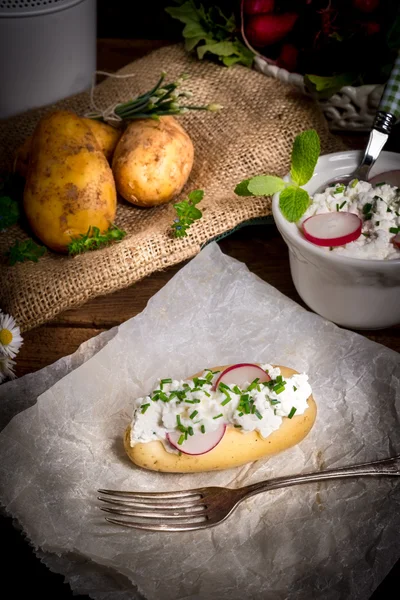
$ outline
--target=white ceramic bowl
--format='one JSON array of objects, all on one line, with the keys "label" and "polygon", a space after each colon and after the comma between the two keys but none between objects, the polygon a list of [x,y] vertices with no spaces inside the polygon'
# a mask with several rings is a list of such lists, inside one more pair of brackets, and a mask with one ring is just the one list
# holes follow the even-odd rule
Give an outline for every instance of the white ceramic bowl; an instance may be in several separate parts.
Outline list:
[{"label": "white ceramic bowl", "polygon": [[[388,260],[371,260],[354,258],[330,252],[307,241],[296,224],[288,222],[283,216],[279,208],[279,193],[273,197],[272,209],[275,222],[289,249],[290,267],[294,284],[300,296],[311,309],[326,318],[342,326],[357,329],[379,329],[395,325],[400,323],[400,259]],[[334,177],[351,173],[362,159],[362,151],[348,151],[324,155],[319,158],[313,177],[304,188],[311,196],[321,186]],[[400,154],[383,152],[371,172],[371,176],[390,170],[400,169]]]}]

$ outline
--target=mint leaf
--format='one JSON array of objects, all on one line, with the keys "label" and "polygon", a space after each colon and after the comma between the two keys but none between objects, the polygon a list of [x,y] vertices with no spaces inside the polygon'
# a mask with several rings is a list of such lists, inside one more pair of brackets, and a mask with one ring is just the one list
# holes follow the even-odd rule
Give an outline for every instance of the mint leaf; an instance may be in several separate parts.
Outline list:
[{"label": "mint leaf", "polygon": [[284,217],[290,222],[295,222],[299,220],[310,204],[310,197],[306,191],[296,186],[289,186],[280,193],[279,204],[280,209]]},{"label": "mint leaf", "polygon": [[248,197],[246,196],[251,196],[255,195],[251,193],[248,189],[248,185],[251,180],[252,179],[246,179],[241,182],[235,187],[234,191],[236,195],[241,196]]},{"label": "mint leaf", "polygon": [[204,191],[202,190],[194,190],[188,194],[188,198],[191,202],[193,205],[198,203],[203,199],[204,195]]},{"label": "mint leaf", "polygon": [[172,232],[174,237],[179,238],[187,236],[187,231],[194,222],[202,217],[202,212],[194,205],[199,203],[204,197],[204,190],[194,190],[188,194],[188,199],[177,203],[173,205],[176,211],[178,218],[175,219],[172,225]]},{"label": "mint leaf", "polygon": [[18,262],[22,262],[29,261],[38,262],[39,258],[46,253],[46,248],[35,243],[31,238],[27,240],[14,242],[14,245],[9,248],[8,252],[6,252],[6,256],[8,259],[9,265],[13,266]]},{"label": "mint leaf", "polygon": [[339,91],[344,86],[353,84],[358,80],[358,75],[353,73],[343,73],[341,74],[327,77],[310,74],[305,75],[305,83],[307,88],[312,94],[317,96],[318,98],[325,99],[330,97]]},{"label": "mint leaf", "polygon": [[281,178],[274,176],[264,175],[260,175],[254,177],[250,179],[248,185],[248,189],[253,195],[260,196],[270,196],[278,192],[279,192],[285,188],[285,182]]},{"label": "mint leaf", "polygon": [[15,224],[19,219],[20,215],[20,211],[19,206],[17,202],[7,195],[3,195],[5,196],[0,196],[0,231],[9,227]]},{"label": "mint leaf", "polygon": [[304,185],[311,179],[320,153],[320,144],[319,137],[316,131],[312,129],[303,132],[295,138],[292,150],[291,161],[291,170],[290,174],[293,181],[299,185]]}]

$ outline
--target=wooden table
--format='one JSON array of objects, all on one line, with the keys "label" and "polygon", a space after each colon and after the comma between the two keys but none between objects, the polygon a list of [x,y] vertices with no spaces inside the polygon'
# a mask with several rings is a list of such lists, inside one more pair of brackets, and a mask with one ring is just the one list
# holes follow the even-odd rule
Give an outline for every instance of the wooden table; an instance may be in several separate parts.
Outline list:
[{"label": "wooden table", "polygon": [[[140,313],[150,298],[167,283],[183,265],[179,265],[157,273],[128,288],[108,296],[97,298],[78,308],[64,312],[52,321],[25,334],[23,346],[18,357],[17,372],[19,376],[38,370],[75,351],[82,342]],[[219,242],[222,251],[247,264],[250,270],[275,287],[287,296],[304,306],[295,289],[290,276],[287,248],[274,225],[245,227]],[[2,547],[7,549],[2,565],[4,587],[8,578],[16,597],[20,594],[37,594],[41,599],[50,598],[60,600],[73,597],[69,587],[62,584],[62,577],[51,573],[35,558],[31,550],[20,535],[13,529],[9,519],[0,519]],[[163,40],[99,40],[98,49],[99,69],[113,71],[156,48],[169,43]],[[400,353],[400,326],[380,331],[363,331],[363,335]],[[391,597],[390,592],[400,575],[399,563],[370,599],[381,600]],[[354,147],[361,147],[365,137],[346,136],[346,140],[351,142]],[[11,573],[16,564],[22,576],[16,579]],[[89,598],[86,596],[75,596],[75,598]]]}]

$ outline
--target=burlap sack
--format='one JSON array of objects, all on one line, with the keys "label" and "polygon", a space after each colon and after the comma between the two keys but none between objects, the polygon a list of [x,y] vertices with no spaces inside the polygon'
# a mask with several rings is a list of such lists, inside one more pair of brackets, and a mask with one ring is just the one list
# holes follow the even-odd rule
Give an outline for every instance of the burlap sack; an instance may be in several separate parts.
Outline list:
[{"label": "burlap sack", "polygon": [[[123,201],[119,203],[116,224],[128,232],[125,240],[107,248],[72,258],[49,252],[37,263],[28,262],[9,267],[3,259],[0,265],[0,307],[14,316],[23,330],[28,330],[50,319],[65,309],[82,304],[89,299],[130,285],[153,272],[180,262],[195,255],[205,243],[245,222],[270,215],[270,198],[238,198],[233,192],[236,183],[251,175],[266,172],[282,175],[287,173],[293,139],[302,130],[313,127],[319,131],[324,152],[337,150],[339,142],[329,134],[324,119],[313,102],[293,89],[252,70],[239,66],[228,68],[190,58],[180,45],[160,49],[122,69],[119,73],[135,73],[135,78],[106,80],[96,88],[96,102],[104,108],[117,101],[123,101],[152,87],[163,69],[171,81],[184,72],[192,75],[186,87],[195,93],[196,104],[221,103],[225,108],[218,113],[192,112],[179,118],[192,138],[195,148],[194,168],[184,192],[199,188],[205,190],[205,197],[200,206],[204,212],[203,218],[191,227],[189,237],[174,240],[169,233],[176,212],[171,205],[148,209],[139,209]],[[47,109],[35,110],[0,124],[0,169],[9,168],[16,148],[33,129]],[[29,234],[18,225],[0,234],[0,250],[1,256],[17,240],[25,239]],[[58,103],[56,107],[69,108],[82,115],[90,108],[89,95],[85,93]]]}]

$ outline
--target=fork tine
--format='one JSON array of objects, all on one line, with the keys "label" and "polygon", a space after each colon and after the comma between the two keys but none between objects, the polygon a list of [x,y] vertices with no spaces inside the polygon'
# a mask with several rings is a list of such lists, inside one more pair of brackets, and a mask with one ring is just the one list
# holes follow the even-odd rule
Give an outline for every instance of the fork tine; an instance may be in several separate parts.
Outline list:
[{"label": "fork tine", "polygon": [[185,509],[203,506],[201,499],[198,500],[174,503],[166,502],[146,503],[139,501],[116,499],[109,497],[105,497],[99,496],[98,499],[102,502],[120,507],[124,507],[130,509],[138,509],[143,511],[164,510],[172,510]]},{"label": "fork tine", "polygon": [[177,520],[188,519],[194,519],[202,517],[205,518],[206,514],[205,509],[192,512],[183,513],[181,512],[171,512],[147,511],[125,509],[109,507],[100,507],[101,511],[125,517],[141,518],[150,520],[165,519],[173,519]]},{"label": "fork tine", "polygon": [[202,522],[174,523],[168,523],[166,524],[158,523],[151,524],[112,518],[106,517],[107,522],[125,527],[151,531],[168,531],[172,532],[197,530],[211,527],[217,524],[220,521],[214,522],[210,522],[206,520]]},{"label": "fork tine", "polygon": [[110,495],[118,497],[144,499],[142,500],[173,499],[183,499],[185,498],[202,496],[202,490],[201,488],[197,490],[196,489],[190,490],[171,492],[152,492],[154,493],[122,491],[103,489],[97,489],[98,493],[105,495]]}]

